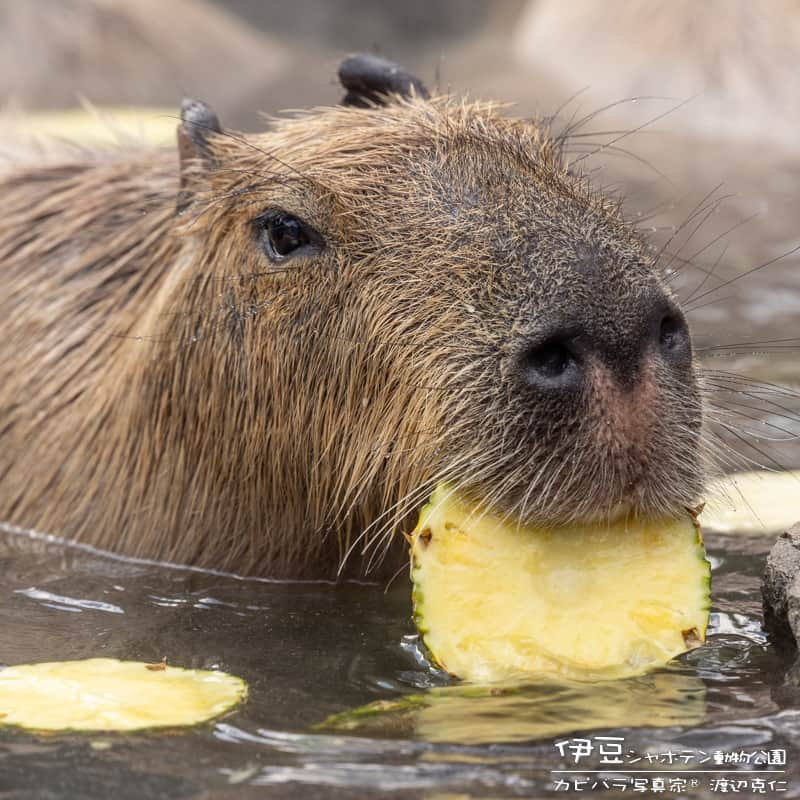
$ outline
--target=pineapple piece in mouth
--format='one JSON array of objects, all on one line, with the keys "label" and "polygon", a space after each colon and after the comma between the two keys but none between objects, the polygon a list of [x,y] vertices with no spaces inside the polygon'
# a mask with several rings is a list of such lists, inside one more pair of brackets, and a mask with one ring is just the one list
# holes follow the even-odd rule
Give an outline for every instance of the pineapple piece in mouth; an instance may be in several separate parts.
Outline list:
[{"label": "pineapple piece in mouth", "polygon": [[692,511],[679,519],[645,520],[628,519],[554,529],[509,524],[463,503],[446,485],[437,487],[411,535],[411,572],[415,621],[435,663],[459,678],[480,683],[522,679],[538,673],[572,679],[603,680],[637,675],[661,665],[704,642],[710,610],[710,570],[698,524]]}]

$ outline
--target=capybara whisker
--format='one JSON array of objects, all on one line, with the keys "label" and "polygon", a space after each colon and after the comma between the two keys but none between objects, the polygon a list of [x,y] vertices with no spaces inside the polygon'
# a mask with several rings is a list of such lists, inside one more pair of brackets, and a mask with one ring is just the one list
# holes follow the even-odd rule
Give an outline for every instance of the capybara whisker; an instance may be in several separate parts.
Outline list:
[{"label": "capybara whisker", "polygon": [[[734,283],[778,262],[800,251],[800,244],[775,257],[759,264],[729,279],[722,282],[715,287],[708,289],[694,297],[694,307],[696,308],[696,302],[708,295]],[[692,309],[687,303],[687,308]]]},{"label": "capybara whisker", "polygon": [[[587,158],[594,156],[606,150],[611,146],[615,145],[620,141],[642,131],[658,122],[671,114],[676,112],[686,105],[691,102],[695,98],[687,98],[667,110],[628,130],[611,139],[611,141],[600,146],[593,151],[582,156],[569,164],[573,167]],[[629,98],[626,102],[630,102],[634,98]]]}]

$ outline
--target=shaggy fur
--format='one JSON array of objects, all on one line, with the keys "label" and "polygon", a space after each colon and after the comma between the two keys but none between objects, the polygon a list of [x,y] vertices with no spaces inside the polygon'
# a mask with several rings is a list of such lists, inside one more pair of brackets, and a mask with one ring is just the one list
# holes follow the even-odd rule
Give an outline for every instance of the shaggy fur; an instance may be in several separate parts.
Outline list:
[{"label": "shaggy fur", "polygon": [[[619,513],[669,514],[694,501],[701,484],[698,447],[702,419],[691,356],[677,367],[641,341],[657,305],[673,305],[644,245],[611,203],[562,166],[558,144],[535,122],[505,118],[495,107],[442,98],[398,100],[383,108],[322,108],[274,123],[264,135],[208,134],[208,152],[180,166],[175,152],[119,153],[12,170],[3,180],[0,239],[0,520],[60,534],[121,552],[270,576],[332,576],[344,561],[350,573],[399,563],[401,529],[438,480],[445,480],[503,513],[552,524]],[[542,394],[525,381],[520,359],[555,326],[577,324],[586,345],[586,386],[570,396]],[[273,264],[262,249],[256,220],[271,208],[290,212],[314,227],[326,242],[319,255]]]}]

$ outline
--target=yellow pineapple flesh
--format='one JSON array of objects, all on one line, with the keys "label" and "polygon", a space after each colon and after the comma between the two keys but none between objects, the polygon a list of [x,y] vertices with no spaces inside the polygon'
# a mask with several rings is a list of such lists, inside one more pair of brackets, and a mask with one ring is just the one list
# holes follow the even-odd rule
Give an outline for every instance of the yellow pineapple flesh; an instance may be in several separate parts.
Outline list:
[{"label": "yellow pineapple flesh", "polygon": [[574,679],[607,679],[641,674],[704,642],[710,607],[710,568],[695,515],[688,511],[682,519],[620,521],[615,523],[548,529],[508,524],[460,501],[446,486],[439,486],[422,512],[411,538],[411,572],[415,621],[435,662],[450,674],[474,682],[497,682],[541,673]]}]

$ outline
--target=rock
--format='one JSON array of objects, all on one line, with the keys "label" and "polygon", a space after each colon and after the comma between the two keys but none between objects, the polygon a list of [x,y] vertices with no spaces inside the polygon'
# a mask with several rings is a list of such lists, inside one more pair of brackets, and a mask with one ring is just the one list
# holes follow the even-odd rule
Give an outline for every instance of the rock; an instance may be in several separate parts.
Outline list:
[{"label": "rock", "polygon": [[800,525],[797,525],[780,536],[768,555],[765,571],[762,580],[762,594],[765,625],[776,644],[791,647],[796,649],[800,640]]}]

